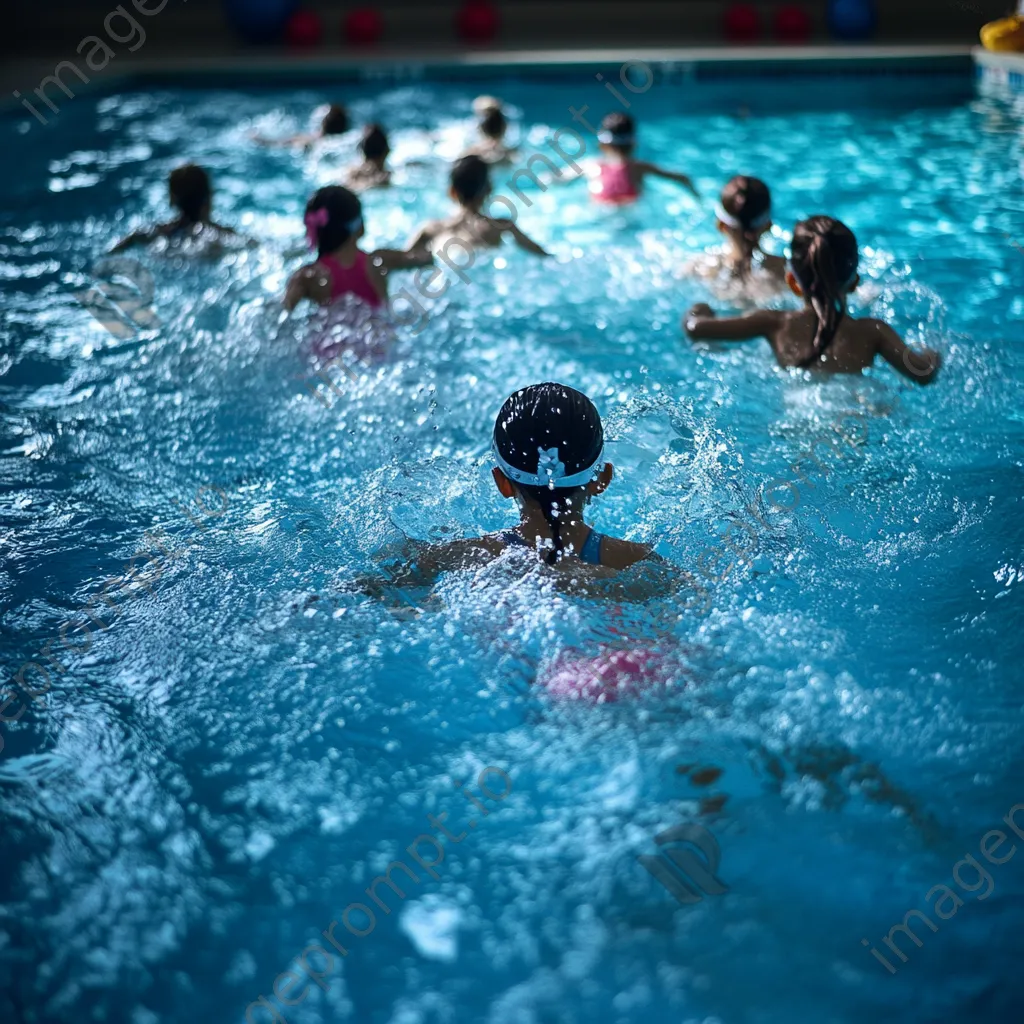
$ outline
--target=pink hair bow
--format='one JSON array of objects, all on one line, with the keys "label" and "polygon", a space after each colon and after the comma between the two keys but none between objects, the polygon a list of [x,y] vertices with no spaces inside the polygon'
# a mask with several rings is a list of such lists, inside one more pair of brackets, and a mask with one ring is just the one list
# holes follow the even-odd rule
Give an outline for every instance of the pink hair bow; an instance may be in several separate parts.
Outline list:
[{"label": "pink hair bow", "polygon": [[327,207],[322,207],[314,211],[307,212],[304,218],[304,222],[307,229],[307,241],[310,249],[317,249],[318,237],[319,229],[327,225],[329,221],[329,213]]}]

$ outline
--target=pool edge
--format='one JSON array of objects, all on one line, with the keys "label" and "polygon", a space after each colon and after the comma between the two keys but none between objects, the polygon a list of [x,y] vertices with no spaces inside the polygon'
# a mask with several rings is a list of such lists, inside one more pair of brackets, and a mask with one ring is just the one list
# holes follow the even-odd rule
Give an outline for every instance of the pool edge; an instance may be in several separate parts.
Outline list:
[{"label": "pool edge", "polygon": [[[443,48],[426,53],[401,50],[356,51],[339,49],[307,53],[279,50],[265,52],[248,50],[189,57],[152,57],[136,60],[126,59],[109,73],[95,74],[86,84],[72,78],[77,93],[109,92],[130,84],[162,81],[172,77],[237,80],[259,76],[271,79],[400,80],[436,78],[441,70],[458,79],[481,73],[516,72],[558,74],[582,72],[589,68],[635,60],[655,65],[669,65],[685,78],[719,74],[772,75],[784,69],[793,74],[969,72],[976,54],[971,45],[928,45],[848,45],[709,47],[665,47],[464,51]],[[22,105],[14,90],[33,98],[32,85],[52,75],[63,59],[40,58],[29,61],[8,61],[1,73],[5,86],[0,112],[13,114]]]}]

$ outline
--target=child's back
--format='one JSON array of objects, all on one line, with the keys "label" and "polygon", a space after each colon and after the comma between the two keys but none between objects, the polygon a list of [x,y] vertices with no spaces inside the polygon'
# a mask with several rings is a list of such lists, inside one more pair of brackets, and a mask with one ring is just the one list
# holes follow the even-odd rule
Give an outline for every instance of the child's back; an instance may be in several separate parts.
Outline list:
[{"label": "child's back", "polygon": [[450,179],[449,195],[460,207],[452,217],[445,220],[429,222],[417,233],[409,247],[410,251],[439,251],[451,239],[470,249],[498,247],[505,235],[509,234],[519,247],[536,255],[547,256],[547,252],[522,232],[512,220],[494,218],[486,215],[482,209],[491,189],[489,167],[486,161],[475,155],[468,155],[457,160],[453,166]]},{"label": "child's back", "polygon": [[805,307],[797,312],[762,309],[741,317],[719,319],[704,303],[692,308],[684,326],[691,340],[741,341],[761,337],[767,338],[780,365],[834,373],[858,373],[871,366],[877,354],[903,375],[923,384],[933,379],[942,361],[936,351],[913,352],[892,328],[882,320],[850,317],[847,312],[848,296],[859,285],[857,241],[852,232],[840,222],[822,215],[800,222],[794,230],[791,260],[787,280],[793,292],[805,300]]},{"label": "child's back", "polygon": [[889,325],[880,319],[844,316],[827,348],[815,357],[814,342],[819,320],[812,309],[808,308],[795,312],[781,313],[778,325],[769,337],[780,366],[807,367],[831,373],[858,373],[871,366],[877,354],[902,372],[904,368],[904,353],[913,354]]},{"label": "child's back", "polygon": [[208,173],[199,165],[187,164],[174,168],[169,177],[168,186],[170,203],[177,212],[175,220],[134,232],[115,244],[110,251],[115,254],[136,245],[151,243],[159,238],[175,242],[201,242],[215,246],[226,240],[240,238],[234,230],[211,220],[212,187]]},{"label": "child's back", "polygon": [[364,233],[361,202],[350,190],[340,186],[328,186],[317,191],[307,205],[304,219],[309,247],[317,251],[317,259],[296,271],[289,280],[284,300],[285,308],[290,311],[302,300],[309,300],[321,306],[328,305],[345,296],[353,296],[374,310],[387,302],[387,271],[425,265],[431,261],[421,254],[381,248],[369,254],[358,248],[358,242]]},{"label": "child's back", "polygon": [[365,126],[359,145],[359,149],[363,157],[363,162],[349,169],[346,179],[347,186],[354,191],[364,191],[375,188],[386,187],[391,184],[391,174],[386,165],[390,150],[390,143],[384,130],[378,123]]}]

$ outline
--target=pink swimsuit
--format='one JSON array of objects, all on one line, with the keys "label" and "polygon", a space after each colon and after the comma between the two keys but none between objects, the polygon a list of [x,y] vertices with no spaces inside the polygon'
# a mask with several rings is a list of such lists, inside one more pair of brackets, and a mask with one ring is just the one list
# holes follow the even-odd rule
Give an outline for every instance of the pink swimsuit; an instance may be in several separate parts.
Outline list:
[{"label": "pink swimsuit", "polygon": [[593,196],[596,201],[614,204],[621,204],[635,201],[639,195],[630,173],[630,165],[626,163],[601,163],[599,167],[599,178],[593,183],[592,190]]},{"label": "pink swimsuit", "polygon": [[375,308],[383,305],[383,301],[374,289],[367,270],[367,254],[357,249],[355,260],[350,268],[345,268],[332,256],[321,257],[318,262],[327,268],[331,281],[331,300],[333,301],[345,294],[353,294]]}]

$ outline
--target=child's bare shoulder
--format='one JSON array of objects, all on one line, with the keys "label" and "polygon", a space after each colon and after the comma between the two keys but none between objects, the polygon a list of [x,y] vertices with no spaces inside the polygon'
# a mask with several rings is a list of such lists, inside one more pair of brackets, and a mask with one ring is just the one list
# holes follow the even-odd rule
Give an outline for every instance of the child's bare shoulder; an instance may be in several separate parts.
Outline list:
[{"label": "child's bare shoulder", "polygon": [[319,303],[327,302],[330,298],[331,282],[329,272],[318,260],[304,265],[294,272],[290,281],[291,286],[298,289],[301,295]]},{"label": "child's bare shoulder", "polygon": [[614,569],[624,569],[653,556],[653,547],[612,537],[606,536],[602,539],[601,552],[602,565]]},{"label": "child's bare shoulder", "polygon": [[860,340],[873,341],[889,337],[894,333],[893,328],[883,319],[871,317],[848,317],[849,329]]},{"label": "child's bare shoulder", "polygon": [[428,559],[453,569],[475,564],[490,557],[496,557],[503,552],[505,545],[499,534],[490,534],[477,537],[460,539],[431,546],[424,551]]}]

